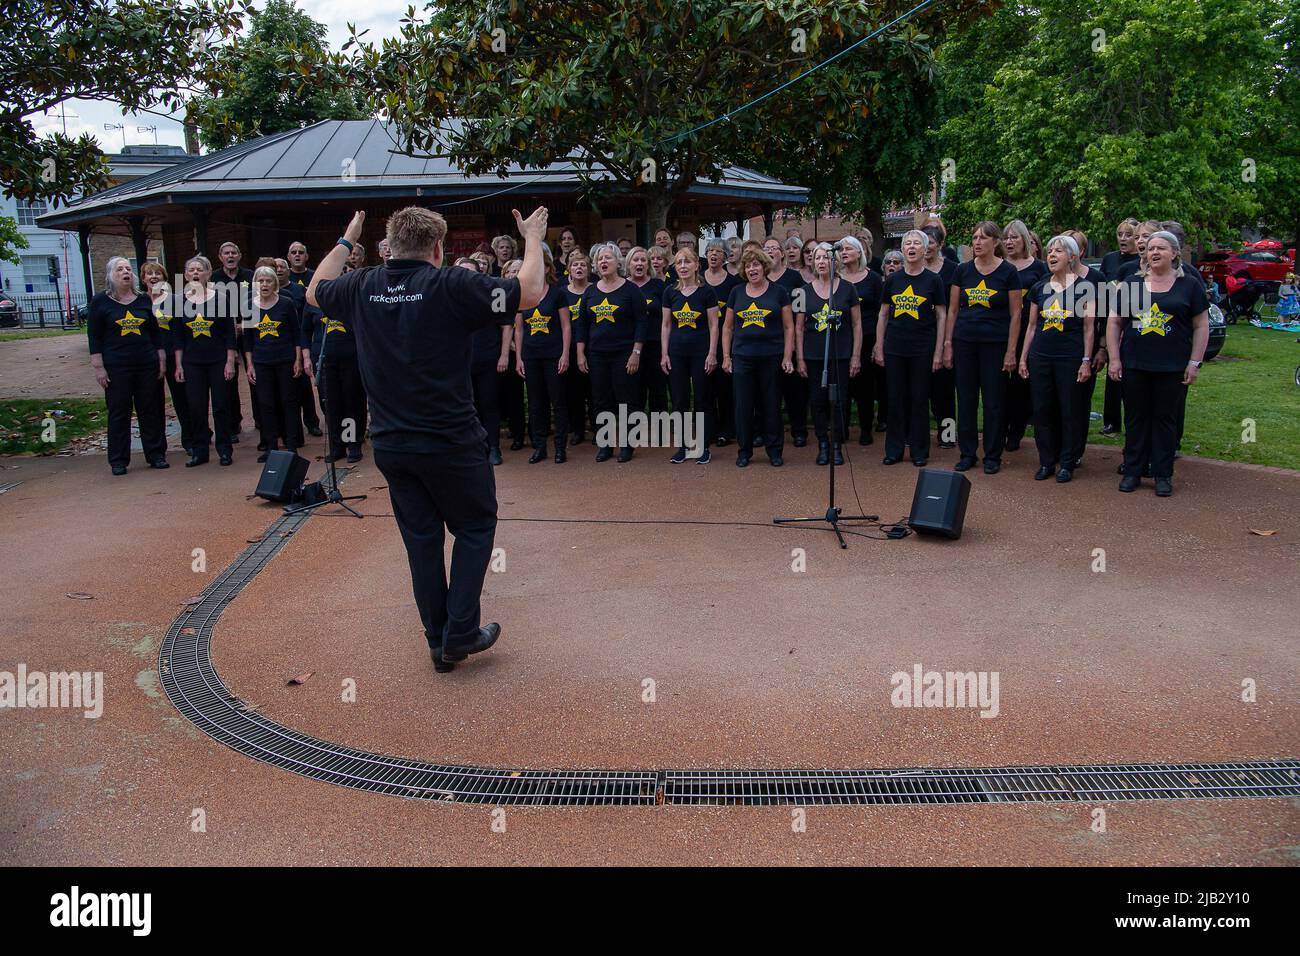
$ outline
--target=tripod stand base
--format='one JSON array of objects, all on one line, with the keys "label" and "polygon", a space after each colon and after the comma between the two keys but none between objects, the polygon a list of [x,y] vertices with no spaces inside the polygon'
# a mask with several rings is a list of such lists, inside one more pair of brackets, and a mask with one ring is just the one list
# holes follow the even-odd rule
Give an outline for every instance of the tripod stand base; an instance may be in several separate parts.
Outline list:
[{"label": "tripod stand base", "polygon": [[294,507],[285,507],[283,514],[290,515],[310,511],[336,503],[357,518],[365,517],[345,502],[366,500],[367,495],[343,496],[336,489],[332,489],[324,500]]},{"label": "tripod stand base", "polygon": [[824,515],[816,517],[786,518],[773,518],[773,524],[811,523],[826,522],[835,533],[842,549],[847,549],[847,544],[839,527],[840,522],[855,521],[878,521],[878,515],[843,515],[838,507],[830,506]]}]

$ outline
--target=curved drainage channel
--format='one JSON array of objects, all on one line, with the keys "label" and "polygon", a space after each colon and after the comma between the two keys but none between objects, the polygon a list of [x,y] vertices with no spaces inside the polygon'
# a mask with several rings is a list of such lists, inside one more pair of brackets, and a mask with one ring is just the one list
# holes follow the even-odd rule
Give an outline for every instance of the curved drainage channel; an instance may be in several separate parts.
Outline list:
[{"label": "curved drainage channel", "polygon": [[182,715],[211,737],[242,754],[310,778],[352,788],[415,799],[502,805],[721,805],[942,804],[1104,801],[1131,799],[1259,798],[1300,796],[1300,760],[1174,765],[1151,764],[959,769],[835,770],[521,770],[445,765],[361,751],[318,739],[260,715],[230,691],[216,672],[209,654],[214,627],[223,610],[307,520],[307,513],[277,518],[260,541],[247,548],[172,624],[160,649],[159,670],[165,692]]}]

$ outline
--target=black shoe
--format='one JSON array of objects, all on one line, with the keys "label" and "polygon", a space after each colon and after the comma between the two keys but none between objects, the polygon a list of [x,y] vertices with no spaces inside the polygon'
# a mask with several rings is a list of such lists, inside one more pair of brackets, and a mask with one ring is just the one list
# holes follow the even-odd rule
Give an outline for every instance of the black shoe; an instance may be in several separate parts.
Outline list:
[{"label": "black shoe", "polygon": [[1167,497],[1171,496],[1173,492],[1172,479],[1168,477],[1157,477],[1155,480],[1155,494],[1160,497]]},{"label": "black shoe", "polygon": [[262,452],[267,451],[267,443],[259,441],[257,447],[257,451]]},{"label": "black shoe", "polygon": [[990,475],[998,473],[1001,466],[999,461],[986,460],[984,463],[983,468],[984,473]]},{"label": "black shoe", "polygon": [[1100,431],[1100,434],[1104,436],[1114,435],[1119,433],[1120,429],[1113,425],[1104,425]]},{"label": "black shoe", "polygon": [[1118,487],[1120,492],[1129,493],[1135,491],[1140,487],[1141,483],[1140,477],[1135,475],[1126,475],[1120,482]]},{"label": "black shoe", "polygon": [[258,456],[256,460],[259,463],[264,463],[268,460],[269,452],[264,452]]},{"label": "black shoe", "polygon": [[[957,447],[955,442],[941,440],[937,442],[938,447],[945,449],[951,449]],[[974,463],[972,459],[972,464]]]},{"label": "black shoe", "polygon": [[192,454],[189,460],[185,463],[185,467],[192,467],[204,464],[206,464],[209,460],[207,455]]},{"label": "black shoe", "polygon": [[[224,466],[230,466],[233,462],[233,457],[231,452],[224,453],[219,453],[219,465]],[[204,463],[208,460],[204,458],[200,464]]]},{"label": "black shoe", "polygon": [[835,443],[833,447],[833,461],[836,466],[841,466],[845,464],[842,449],[842,445],[839,443]]},{"label": "black shoe", "polygon": [[736,466],[739,468],[743,468],[748,467],[752,456],[742,453],[737,455]]},{"label": "black shoe", "polygon": [[316,437],[321,437],[323,433],[319,425],[308,426],[308,431],[311,436]]},{"label": "black shoe", "polygon": [[954,470],[961,472],[967,471],[976,464],[975,458],[961,457],[958,462],[954,466]]},{"label": "black shoe", "polygon": [[783,458],[780,454],[770,455],[770,464],[774,467],[779,467],[783,466]]},{"label": "black shoe", "polygon": [[730,443],[730,439],[726,435],[721,435],[716,438],[715,445],[719,447],[726,447]]},{"label": "black shoe", "polygon": [[562,446],[557,446],[554,457],[554,463],[559,464],[565,463],[567,460],[567,456],[565,447],[561,445]]},{"label": "black shoe", "polygon": [[1039,481],[1046,480],[1051,477],[1054,471],[1054,466],[1048,465],[1043,465],[1034,473],[1034,480]]},{"label": "black shoe", "polygon": [[598,449],[595,459],[597,463],[606,461],[613,456],[613,452],[612,448],[606,447],[602,447]]},{"label": "black shoe", "polygon": [[435,672],[440,673],[447,673],[454,670],[454,663],[444,660],[442,653],[442,645],[440,644],[434,647],[430,647],[430,653],[434,666]]},{"label": "black shoe", "polygon": [[457,663],[465,660],[469,655],[479,653],[488,649],[493,646],[499,637],[501,629],[498,623],[490,623],[479,628],[477,636],[468,643],[449,648],[444,644],[442,655],[444,662],[451,663]]},{"label": "black shoe", "polygon": [[1056,474],[1056,481],[1059,483],[1067,483],[1072,480],[1073,471],[1069,468],[1062,467]]},{"label": "black shoe", "polygon": [[489,452],[489,460],[491,465],[498,466],[502,464],[503,460],[501,450],[499,446],[493,446]]},{"label": "black shoe", "polygon": [[547,450],[544,446],[534,450],[528,459],[528,464],[536,464],[543,460],[547,455]]},{"label": "black shoe", "polygon": [[1016,451],[1020,449],[1021,445],[1021,439],[1007,439],[1004,446],[1007,451]]},{"label": "black shoe", "polygon": [[621,449],[617,459],[617,463],[625,463],[630,461],[633,456],[633,451],[630,447],[626,447]]},{"label": "black shoe", "polygon": [[825,441],[819,441],[817,458],[815,464],[819,466],[824,466],[828,464],[830,452],[829,447],[829,443]]},{"label": "black shoe", "polygon": [[793,446],[799,448],[807,446],[807,435],[794,435],[792,439]]},{"label": "black shoe", "polygon": [[882,464],[887,466],[892,465],[899,463],[900,459],[896,457],[891,456],[887,456],[882,460]]},{"label": "black shoe", "polygon": [[128,469],[126,465],[115,464],[111,466],[112,475],[117,476],[127,475]]},{"label": "black shoe", "polygon": [[238,433],[241,431],[240,427],[236,426],[232,435],[231,440],[232,444],[238,444],[241,440]]},{"label": "black shoe", "polygon": [[524,446],[524,441],[520,438],[515,438],[512,442],[510,446],[510,450],[515,451],[522,449]]},{"label": "black shoe", "polygon": [[709,448],[705,448],[701,456],[697,459],[696,463],[702,465],[711,463],[711,452]]},{"label": "black shoe", "polygon": [[160,457],[154,459],[149,462],[149,467],[155,469],[166,469],[170,467],[165,458]]},{"label": "black shoe", "polygon": [[922,458],[920,459],[913,459],[912,463],[916,467],[923,468],[928,466],[928,458]]},{"label": "black shoe", "polygon": [[680,446],[674,456],[670,459],[670,463],[678,464],[686,462],[686,449]]},{"label": "black shoe", "polygon": [[352,445],[347,452],[347,461],[350,463],[355,463],[362,460],[362,453],[360,445]]}]

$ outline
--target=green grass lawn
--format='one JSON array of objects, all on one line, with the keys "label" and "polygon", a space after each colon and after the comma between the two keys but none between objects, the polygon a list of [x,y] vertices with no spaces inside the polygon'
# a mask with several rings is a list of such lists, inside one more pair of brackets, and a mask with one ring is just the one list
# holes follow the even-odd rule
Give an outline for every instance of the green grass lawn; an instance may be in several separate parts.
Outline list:
[{"label": "green grass lawn", "polygon": [[[77,439],[102,431],[106,426],[106,409],[102,399],[6,399],[0,400],[0,455],[29,454],[48,454],[57,451]],[[45,422],[48,417],[53,423],[52,442],[45,441],[47,430]]]},{"label": "green grass lawn", "polygon": [[75,328],[73,329],[62,329],[0,330],[0,342],[69,335],[86,335],[85,329]]},{"label": "green grass lawn", "polygon": [[[1300,389],[1295,382],[1296,369],[1300,364],[1300,346],[1294,334],[1238,324],[1229,326],[1225,346],[1214,361],[1206,363],[1188,394],[1182,454],[1300,469]],[[1088,442],[1106,445],[1122,445],[1122,436],[1104,437],[1099,434],[1102,422],[1092,421]],[[1094,395],[1093,411],[1101,412],[1104,390],[1100,381]],[[1254,420],[1254,442],[1243,442],[1246,418]]]}]

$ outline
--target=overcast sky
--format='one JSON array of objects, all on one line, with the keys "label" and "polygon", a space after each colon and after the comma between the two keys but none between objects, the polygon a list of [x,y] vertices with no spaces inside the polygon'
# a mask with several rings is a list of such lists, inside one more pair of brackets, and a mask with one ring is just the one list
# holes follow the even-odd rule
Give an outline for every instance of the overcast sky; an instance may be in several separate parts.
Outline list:
[{"label": "overcast sky", "polygon": [[[129,145],[154,143],[167,144],[185,145],[182,127],[178,120],[149,114],[126,115],[112,103],[75,99],[66,102],[63,116],[57,109],[47,115],[30,117],[37,130],[66,128],[69,134],[75,136],[90,131],[107,153],[119,152],[124,143]],[[337,50],[349,35],[347,24],[350,20],[360,30],[369,29],[367,40],[377,41],[398,32],[398,22],[409,6],[423,11],[425,0],[297,0],[297,6],[328,27],[330,48]],[[105,124],[122,125],[125,129],[105,130]],[[143,130],[139,127],[156,127],[156,131]]]}]

